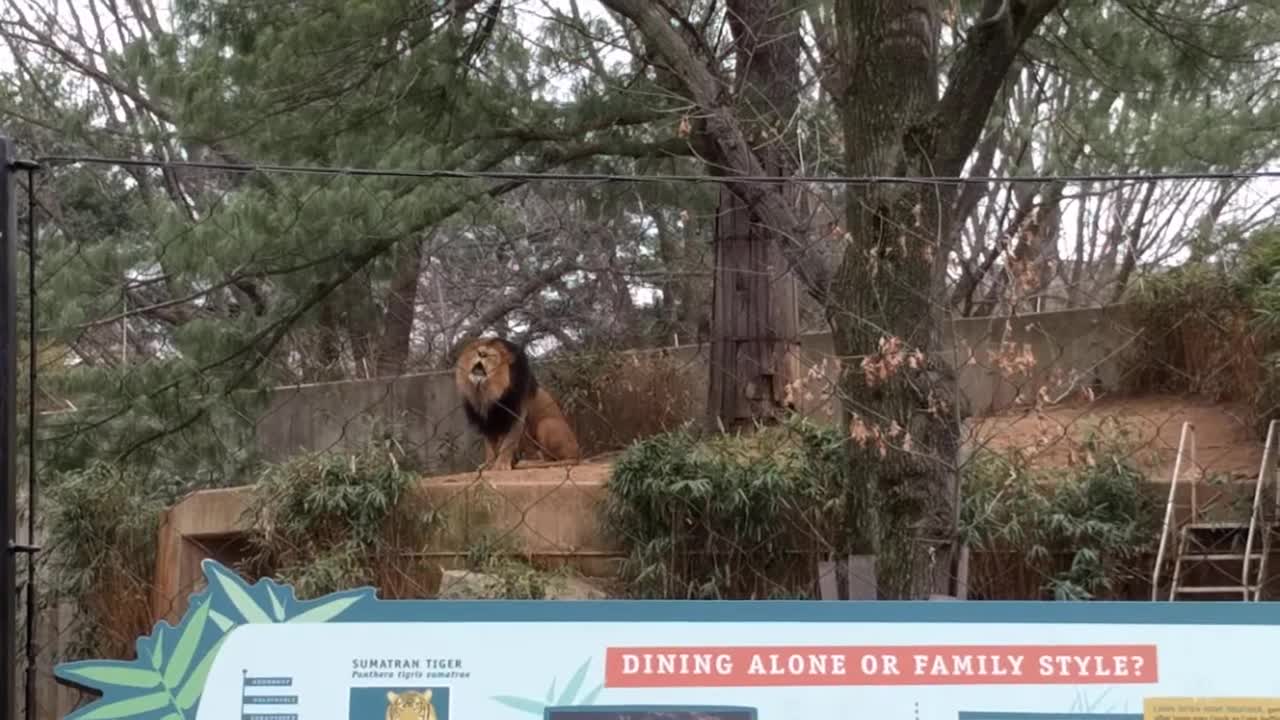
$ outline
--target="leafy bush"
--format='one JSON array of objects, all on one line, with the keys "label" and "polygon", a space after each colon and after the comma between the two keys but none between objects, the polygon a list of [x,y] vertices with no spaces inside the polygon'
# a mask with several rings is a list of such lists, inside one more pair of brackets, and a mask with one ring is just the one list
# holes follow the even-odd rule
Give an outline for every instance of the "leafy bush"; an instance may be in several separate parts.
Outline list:
[{"label": "leafy bush", "polygon": [[1253,323],[1260,348],[1254,351],[1261,356],[1257,386],[1252,398],[1251,413],[1255,431],[1264,437],[1268,423],[1280,410],[1280,230],[1271,230],[1254,235],[1247,252],[1243,272],[1248,289],[1248,299],[1253,312]]},{"label": "leafy bush", "polygon": [[1137,280],[1127,293],[1143,333],[1130,358],[1126,384],[1129,390],[1202,393],[1215,400],[1247,401],[1252,423],[1259,434],[1265,433],[1266,426],[1280,408],[1280,229],[1267,229],[1250,236],[1234,267],[1195,263]]},{"label": "leafy bush", "polygon": [[1141,335],[1134,347],[1126,377],[1128,389],[1135,392],[1183,392],[1203,394],[1216,400],[1248,400],[1259,380],[1258,351],[1251,324],[1248,287],[1238,277],[1219,268],[1205,265],[1187,265],[1168,272],[1140,279],[1135,282],[1129,297]]},{"label": "leafy bush", "polygon": [[466,564],[468,572],[475,574],[462,584],[462,588],[441,588],[442,595],[495,599],[545,599],[550,592],[559,588],[566,576],[563,568],[547,572],[520,560],[521,548],[511,533],[486,529],[467,548]]},{"label": "leafy bush", "polygon": [[1117,595],[1123,583],[1147,573],[1150,569],[1138,564],[1155,541],[1163,509],[1146,492],[1144,475],[1132,464],[1123,438],[1104,439],[1097,433],[1085,440],[1086,462],[1070,469],[1032,470],[1016,450],[1004,455],[981,450],[965,468],[961,521],[962,536],[972,549],[986,555],[971,576],[971,597],[1026,599],[1045,595],[1057,599],[1086,599]]},{"label": "leafy bush", "polygon": [[300,597],[312,597],[365,584],[378,586],[384,595],[392,597],[405,593],[428,595],[436,568],[422,565],[415,550],[423,546],[443,520],[409,489],[416,475],[403,468],[395,445],[372,444],[355,452],[328,452],[305,455],[266,468],[260,475],[248,513],[250,555],[246,565],[295,587]]},{"label": "leafy bush", "polygon": [[694,406],[692,389],[695,385],[688,376],[694,366],[666,352],[611,352],[589,351],[556,357],[538,369],[540,378],[556,392],[560,405],[572,424],[585,453],[589,455],[622,449],[636,439],[676,429],[691,418]]},{"label": "leafy bush", "polygon": [[605,514],[607,527],[629,552],[622,568],[622,580],[635,596],[665,598],[768,598],[809,596],[816,585],[816,561],[837,550],[844,513],[846,467],[843,437],[833,429],[798,420],[747,435],[719,435],[700,442],[688,428],[658,435],[632,445],[616,462],[608,488]]},{"label": "leafy bush", "polygon": [[71,630],[73,642],[64,649],[69,656],[127,657],[132,651],[135,637],[147,633],[154,619],[151,594],[158,522],[166,503],[157,495],[144,493],[138,477],[111,464],[95,463],[82,470],[60,474],[47,486],[46,505],[49,546],[42,555],[51,562],[52,596],[73,599],[78,608]]}]

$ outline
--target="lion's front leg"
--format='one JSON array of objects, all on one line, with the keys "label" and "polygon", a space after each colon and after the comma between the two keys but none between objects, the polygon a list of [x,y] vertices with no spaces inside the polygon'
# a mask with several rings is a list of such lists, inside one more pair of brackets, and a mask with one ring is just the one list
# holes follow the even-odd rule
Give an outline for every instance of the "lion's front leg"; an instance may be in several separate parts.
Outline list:
[{"label": "lion's front leg", "polygon": [[493,464],[497,455],[498,441],[486,436],[484,440],[485,459],[479,467],[480,470],[489,469]]},{"label": "lion's front leg", "polygon": [[518,459],[520,444],[525,432],[526,413],[522,411],[517,417],[510,430],[501,440],[496,453],[496,457],[492,465],[492,469],[503,470],[509,470],[513,469]]}]

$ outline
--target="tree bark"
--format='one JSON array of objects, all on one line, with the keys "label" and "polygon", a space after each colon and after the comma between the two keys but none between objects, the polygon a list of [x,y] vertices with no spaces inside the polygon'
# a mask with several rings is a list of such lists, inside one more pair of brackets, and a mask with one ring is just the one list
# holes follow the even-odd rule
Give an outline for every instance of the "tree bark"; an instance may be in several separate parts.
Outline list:
[{"label": "tree bark", "polygon": [[[831,285],[828,312],[836,353],[844,359],[841,381],[843,417],[850,430],[851,477],[864,482],[851,486],[848,503],[853,512],[845,541],[854,554],[876,554],[881,597],[900,598],[950,592],[954,555],[960,413],[954,378],[941,356],[945,301],[945,269],[952,242],[951,221],[958,200],[953,187],[881,184],[847,188],[847,246]],[[1057,1],[989,0],[954,62],[945,94],[938,98],[939,1],[935,0],[836,0],[836,36],[843,77],[838,85],[847,169],[851,175],[958,175],[978,142],[997,94],[1020,48]]]},{"label": "tree bark", "polygon": [[[850,429],[852,476],[848,505],[853,510],[846,540],[852,553],[878,555],[879,590],[883,597],[915,596],[915,535],[949,536],[949,512],[925,529],[919,525],[928,508],[951,508],[953,475],[948,469],[959,435],[946,411],[918,412],[931,406],[915,383],[928,379],[922,354],[938,349],[941,324],[934,295],[941,207],[953,205],[953,198],[938,199],[907,185],[850,186],[847,192],[847,248],[833,279],[828,315],[838,356],[857,358],[841,367],[842,417]],[[841,96],[846,168],[853,175],[930,175],[925,124],[936,104],[938,15],[929,0],[886,0],[875,2],[837,1],[837,34],[847,73]]]},{"label": "tree bark", "polygon": [[381,335],[378,340],[378,349],[376,355],[377,377],[387,377],[402,374],[408,359],[414,322],[423,251],[423,240],[409,243],[399,269],[392,279],[384,309]]},{"label": "tree bark", "polygon": [[[796,280],[783,255],[783,229],[769,226],[764,213],[727,187],[722,187],[715,225],[713,312],[708,411],[708,426],[740,429],[758,421],[771,422],[779,419],[795,408],[792,385],[800,376],[799,305]],[[783,131],[799,105],[800,61],[799,15],[792,0],[728,0],[726,11],[734,43],[739,93],[737,113],[752,149],[767,174],[781,176],[793,174],[795,165],[788,134]],[[793,188],[775,187],[770,194],[783,195],[793,208],[797,194]]]},{"label": "tree bark", "polygon": [[335,308],[337,304],[334,298],[330,297],[319,304],[319,319],[317,331],[317,349],[315,359],[309,363],[311,367],[304,369],[304,381],[311,382],[336,380],[343,377],[341,344],[340,340],[341,326],[338,313]]},{"label": "tree bark", "polygon": [[681,330],[680,322],[681,306],[678,280],[675,273],[680,264],[683,249],[675,231],[669,225],[664,215],[660,210],[655,209],[650,211],[649,215],[654,224],[658,238],[658,258],[665,274],[659,284],[659,302],[660,308],[658,336],[669,342],[673,335],[678,336]]}]

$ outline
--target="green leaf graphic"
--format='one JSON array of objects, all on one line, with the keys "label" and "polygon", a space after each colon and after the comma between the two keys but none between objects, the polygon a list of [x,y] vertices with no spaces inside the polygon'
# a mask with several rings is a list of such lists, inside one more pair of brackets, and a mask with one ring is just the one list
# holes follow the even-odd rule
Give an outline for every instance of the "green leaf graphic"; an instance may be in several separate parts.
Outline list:
[{"label": "green leaf graphic", "polygon": [[540,702],[519,697],[505,696],[494,696],[493,700],[513,709],[532,714],[542,716],[545,706]]},{"label": "green leaf graphic", "polygon": [[157,633],[155,641],[153,645],[151,656],[151,665],[154,670],[159,671],[163,662],[164,657],[163,652],[163,647],[164,633]]},{"label": "green leaf graphic", "polygon": [[291,618],[286,622],[293,623],[306,623],[313,622],[318,623],[327,622],[341,613],[360,600],[361,596],[356,595],[336,599],[310,609]]},{"label": "green leaf graphic", "polygon": [[162,690],[100,705],[79,716],[77,720],[116,720],[142,714],[160,709],[169,703],[169,695],[167,691]]},{"label": "green leaf graphic", "polygon": [[183,714],[175,713],[170,713],[165,716],[162,720],[184,720]]},{"label": "green leaf graphic", "polygon": [[603,689],[605,685],[599,685],[593,690],[577,704],[582,705],[592,705]]},{"label": "green leaf graphic", "polygon": [[215,569],[213,573],[229,599],[248,623],[271,623],[270,618],[258,605],[237,581],[221,571]]},{"label": "green leaf graphic", "polygon": [[72,669],[67,673],[82,679],[91,681],[100,684],[122,687],[143,688],[152,688],[160,684],[161,676],[155,670],[135,668],[113,664],[109,665],[105,664],[98,666],[89,666]]},{"label": "green leaf graphic", "polygon": [[226,632],[236,625],[234,621],[222,614],[214,610],[210,610],[210,619],[221,631]]},{"label": "green leaf graphic", "polygon": [[165,685],[169,688],[176,688],[189,669],[194,652],[202,636],[207,623],[211,602],[207,600],[198,606],[191,616],[176,643],[164,674]]},{"label": "green leaf graphic", "polygon": [[267,586],[267,592],[271,601],[273,613],[277,622],[284,620],[284,609],[271,586]]},{"label": "green leaf graphic", "polygon": [[556,683],[555,679],[553,678],[550,686],[547,693],[546,697],[545,704],[550,705],[554,702],[555,695]]},{"label": "green leaf graphic", "polygon": [[181,711],[188,711],[194,706],[204,687],[207,676],[218,651],[227,636],[223,636],[213,645],[193,671],[175,697],[175,703]]},{"label": "green leaf graphic", "polygon": [[580,690],[590,663],[590,657],[578,668],[564,689],[557,704],[562,705],[570,704]]}]

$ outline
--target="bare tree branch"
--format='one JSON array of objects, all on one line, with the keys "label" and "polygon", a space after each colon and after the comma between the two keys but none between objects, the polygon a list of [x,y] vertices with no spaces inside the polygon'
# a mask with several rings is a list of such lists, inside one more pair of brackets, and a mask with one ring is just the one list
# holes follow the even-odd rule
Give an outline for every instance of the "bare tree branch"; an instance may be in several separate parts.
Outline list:
[{"label": "bare tree branch", "polygon": [[1047,15],[1060,5],[1063,0],[985,0],[984,16],[970,31],[958,55],[948,78],[947,86],[933,119],[936,138],[933,155],[934,172],[944,176],[954,176],[960,173],[980,137],[995,99],[1005,81],[1023,45],[1040,25]]},{"label": "bare tree branch", "polygon": [[[768,174],[753,150],[726,94],[727,90],[673,26],[673,18],[658,5],[647,0],[602,0],[602,4],[632,21],[687,90],[702,112],[707,137],[714,146],[714,157],[730,178],[734,175],[763,176]],[[747,183],[731,183],[727,186],[748,205],[759,212],[764,223],[784,236],[784,255],[809,292],[821,302],[825,301],[832,273],[830,260],[805,241],[809,234],[808,222],[797,216],[782,193],[771,187]]]}]

